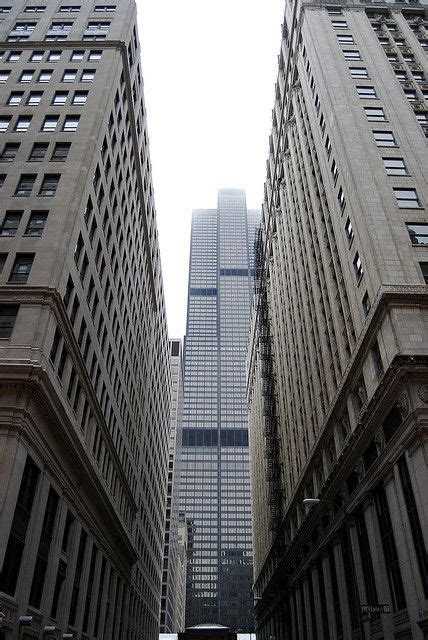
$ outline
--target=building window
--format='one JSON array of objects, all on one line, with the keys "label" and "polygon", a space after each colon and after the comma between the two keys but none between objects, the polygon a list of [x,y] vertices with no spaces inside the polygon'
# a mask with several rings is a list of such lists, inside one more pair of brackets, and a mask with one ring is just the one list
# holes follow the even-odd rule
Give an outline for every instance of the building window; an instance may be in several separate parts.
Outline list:
[{"label": "building window", "polygon": [[360,67],[350,67],[351,77],[355,79],[364,78],[368,78],[368,72],[366,68]]},{"label": "building window", "polygon": [[9,6],[3,6],[1,7],[0,8],[0,14],[4,13],[5,14],[10,12],[11,11],[11,7]]},{"label": "building window", "polygon": [[19,31],[30,32],[34,31],[37,25],[37,22],[16,22],[13,28],[13,31]]},{"label": "building window", "polygon": [[401,158],[390,158],[384,157],[382,158],[387,175],[409,175],[403,159]]},{"label": "building window", "polygon": [[9,279],[9,282],[13,282],[23,284],[27,282],[31,269],[34,260],[35,254],[23,254],[17,254]]},{"label": "building window", "polygon": [[75,69],[71,69],[69,70],[65,70],[62,77],[62,82],[74,82],[76,78],[77,74],[77,70]]},{"label": "building window", "polygon": [[428,262],[420,262],[419,265],[421,269],[422,275],[423,278],[426,284],[428,284]]},{"label": "building window", "polygon": [[82,105],[86,103],[88,95],[88,91],[76,91],[73,96],[72,103],[74,105]]},{"label": "building window", "polygon": [[359,51],[357,50],[344,50],[343,53],[346,60],[361,60],[361,56]]},{"label": "building window", "polygon": [[74,13],[76,13],[80,11],[81,7],[80,5],[62,5],[59,10],[59,12]]},{"label": "building window", "polygon": [[34,144],[29,156],[28,161],[35,162],[39,162],[43,160],[45,156],[46,152],[48,148],[48,143],[34,143]]},{"label": "building window", "polygon": [[10,117],[12,116],[4,116],[0,117],[0,133],[5,133],[7,130],[12,118]]},{"label": "building window", "polygon": [[90,31],[92,30],[96,31],[107,32],[109,28],[111,23],[108,21],[99,21],[97,22],[93,21],[89,21],[87,25],[86,30]]},{"label": "building window", "polygon": [[0,236],[15,236],[17,232],[23,213],[22,211],[8,211],[5,215],[2,225],[0,228]]},{"label": "building window", "polygon": [[13,519],[5,554],[3,565],[3,569],[0,575],[0,590],[13,597],[15,593],[18,578],[26,539],[26,534],[31,515],[39,474],[39,470],[31,458],[27,456],[19,491]]},{"label": "building window", "polygon": [[374,107],[364,107],[364,111],[367,117],[368,121],[386,121],[386,117],[383,108],[379,107],[378,108]]},{"label": "building window", "polygon": [[70,92],[66,91],[56,91],[53,97],[52,104],[55,105],[62,105],[66,104],[67,98]]},{"label": "building window", "polygon": [[90,61],[96,61],[100,60],[102,55],[102,51],[100,50],[91,50],[89,54],[88,59]]},{"label": "building window", "polygon": [[42,235],[48,215],[48,211],[32,211],[30,217],[25,233],[26,236],[40,237]]},{"label": "building window", "polygon": [[71,146],[71,143],[56,142],[50,161],[62,162],[66,160]]},{"label": "building window", "polygon": [[352,225],[350,219],[348,218],[345,224],[345,230],[348,242],[349,247],[350,247],[354,239],[354,233]]},{"label": "building window", "polygon": [[29,601],[29,605],[38,609],[40,606],[48,564],[49,553],[54,529],[57,511],[59,501],[59,497],[55,491],[50,487],[42,527],[37,555],[30,592]]},{"label": "building window", "polygon": [[378,602],[378,598],[373,564],[370,547],[370,542],[366,526],[364,514],[360,509],[360,511],[354,512],[360,551],[361,563],[363,571],[364,583],[368,602]]},{"label": "building window", "polygon": [[356,87],[358,95],[361,99],[373,99],[377,98],[377,96],[374,87],[366,86],[358,86],[360,87]]},{"label": "building window", "polygon": [[348,27],[348,25],[346,21],[344,20],[332,20],[331,25],[332,23],[333,28],[340,29],[347,29]]},{"label": "building window", "polygon": [[420,204],[417,193],[415,189],[393,188],[394,192],[399,208],[420,208]]},{"label": "building window", "polygon": [[380,147],[396,147],[397,145],[394,135],[391,131],[373,131],[374,138],[377,146]]},{"label": "building window", "polygon": [[377,340],[376,339],[371,348],[371,352],[373,364],[376,376],[379,378],[383,375],[384,369],[381,355],[379,347]]},{"label": "building window", "polygon": [[116,5],[96,5],[94,9],[95,12],[115,12],[116,10]]},{"label": "building window", "polygon": [[0,71],[0,82],[1,84],[6,83],[9,77],[10,73],[10,71]]},{"label": "building window", "polygon": [[15,129],[13,129],[17,132],[24,132],[28,131],[32,118],[32,116],[19,116],[17,120],[15,125]]},{"label": "building window", "polygon": [[14,195],[20,197],[29,197],[30,195],[36,179],[36,174],[22,174],[19,181],[15,191]]},{"label": "building window", "polygon": [[43,122],[42,126],[41,131],[46,132],[54,132],[56,129],[59,120],[59,116],[46,116]]},{"label": "building window", "polygon": [[355,274],[357,282],[360,282],[364,272],[363,269],[362,262],[359,256],[358,252],[357,252],[354,257],[353,264]]},{"label": "building window", "polygon": [[365,317],[366,316],[367,316],[370,311],[371,307],[371,304],[369,296],[367,290],[364,294],[362,301],[362,305]]},{"label": "building window", "polygon": [[67,132],[72,132],[76,131],[80,120],[80,116],[73,116],[69,115],[71,116],[66,116],[64,122],[63,126],[62,131]]},{"label": "building window", "polygon": [[35,71],[33,70],[26,70],[21,73],[19,80],[20,83],[29,83],[32,81]]},{"label": "building window", "polygon": [[381,542],[385,559],[385,567],[387,574],[394,610],[399,611],[406,608],[406,602],[396,546],[390,514],[385,489],[383,485],[379,485],[375,492],[375,502]]},{"label": "building window", "polygon": [[412,245],[416,246],[421,245],[428,245],[428,224],[412,224],[408,223],[406,226],[408,232],[411,239]]},{"label": "building window", "polygon": [[341,212],[343,212],[346,206],[346,200],[344,194],[343,188],[340,185],[337,198],[340,206]]},{"label": "building window", "polygon": [[415,90],[409,90],[405,89],[404,92],[406,97],[410,102],[414,102],[417,101],[417,94]]},{"label": "building window", "polygon": [[354,44],[354,40],[352,35],[344,34],[338,34],[337,36],[339,44]]},{"label": "building window", "polygon": [[61,57],[62,51],[58,50],[59,51],[53,51],[49,53],[47,60],[49,62],[53,62],[55,63],[59,61]]},{"label": "building window", "polygon": [[68,622],[69,625],[74,626],[76,618],[78,601],[79,597],[81,577],[84,564],[84,560],[87,538],[87,534],[83,528],[81,531],[74,575],[70,606]]},{"label": "building window", "polygon": [[71,31],[73,24],[73,22],[54,22],[50,25],[49,30],[54,31],[67,31],[67,32]]},{"label": "building window", "polygon": [[40,83],[48,83],[50,80],[52,76],[53,72],[53,70],[42,70],[39,75],[37,81]]},{"label": "building window", "polygon": [[38,195],[45,197],[54,197],[59,183],[60,178],[60,174],[44,174],[43,181]]},{"label": "building window", "polygon": [[337,165],[335,160],[333,159],[331,167],[331,173],[333,177],[334,185],[336,185],[338,177],[338,170]]},{"label": "building window", "polygon": [[[19,305],[8,305],[0,304],[0,339],[8,339],[11,337],[19,308]],[[1,254],[2,256],[6,256],[8,254]]]},{"label": "building window", "polygon": [[7,59],[8,62],[13,62],[11,63],[17,62],[19,61],[22,54],[22,51],[12,51],[9,55]]},{"label": "building window", "polygon": [[86,53],[82,50],[76,50],[74,51],[73,51],[70,57],[70,61],[82,61],[84,58],[84,53]]},{"label": "building window", "polygon": [[30,57],[30,61],[37,62],[39,62],[43,60],[43,57],[45,52],[43,51],[34,51]]},{"label": "building window", "polygon": [[10,162],[14,161],[15,158],[20,146],[20,143],[6,143],[0,156],[0,161],[3,162]]},{"label": "building window", "polygon": [[27,99],[27,105],[34,106],[34,105],[38,105],[41,101],[43,94],[42,92],[30,92],[30,93]]},{"label": "building window", "polygon": [[81,75],[80,81],[83,82],[93,82],[95,75],[95,70],[84,70]]}]

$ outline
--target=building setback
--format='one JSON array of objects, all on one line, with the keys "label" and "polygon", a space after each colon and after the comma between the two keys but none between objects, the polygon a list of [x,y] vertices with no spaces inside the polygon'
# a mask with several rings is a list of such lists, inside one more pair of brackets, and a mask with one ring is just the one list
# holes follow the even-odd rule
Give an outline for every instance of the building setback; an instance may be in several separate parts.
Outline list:
[{"label": "building setback", "polygon": [[180,504],[189,522],[186,616],[186,627],[201,623],[221,623],[235,629],[250,630],[252,626],[252,558],[247,416],[245,389],[245,362],[251,299],[254,238],[259,219],[259,212],[247,211],[245,194],[242,190],[229,189],[218,191],[218,209],[193,211],[188,298],[187,333],[185,343],[185,361],[182,458]]},{"label": "building setback", "polygon": [[160,624],[160,633],[176,633],[184,629],[185,594],[185,558],[183,558],[182,545],[180,539],[179,528],[181,520],[179,512],[179,493],[182,428],[183,386],[183,373],[182,344],[180,340],[170,340],[171,387],[172,391],[171,402],[171,419],[170,426],[168,476],[165,535],[163,558],[162,589]]},{"label": "building setback", "polygon": [[[30,5],[20,0],[0,3],[0,81],[2,87],[0,113],[0,265],[0,596],[3,619],[1,638],[45,637],[49,626],[61,637],[154,639],[158,636],[168,457],[170,374],[168,343],[152,187],[135,6],[133,0],[121,0],[115,4],[42,2]],[[28,629],[19,624],[20,616],[30,616]]]},{"label": "building setback", "polygon": [[[427,638],[427,467],[425,450],[428,415],[428,222],[427,90],[427,27],[424,4],[347,2],[327,4],[297,0],[286,4],[262,221],[256,259],[257,288],[254,303],[248,360],[256,612],[258,637],[327,639],[371,638]],[[391,613],[374,614],[367,621],[360,616],[362,605],[390,604]],[[308,507],[302,501],[309,498],[325,501]]]}]

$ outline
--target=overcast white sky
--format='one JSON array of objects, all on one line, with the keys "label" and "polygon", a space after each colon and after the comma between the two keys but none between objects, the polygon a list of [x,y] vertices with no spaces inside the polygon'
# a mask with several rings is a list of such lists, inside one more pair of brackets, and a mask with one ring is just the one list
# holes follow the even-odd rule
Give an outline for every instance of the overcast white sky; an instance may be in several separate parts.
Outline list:
[{"label": "overcast white sky", "polygon": [[246,189],[248,208],[257,208],[261,206],[276,75],[284,0],[137,0],[144,81],[151,155],[170,337],[181,338],[185,330],[191,209],[216,207],[217,188],[236,187]]}]

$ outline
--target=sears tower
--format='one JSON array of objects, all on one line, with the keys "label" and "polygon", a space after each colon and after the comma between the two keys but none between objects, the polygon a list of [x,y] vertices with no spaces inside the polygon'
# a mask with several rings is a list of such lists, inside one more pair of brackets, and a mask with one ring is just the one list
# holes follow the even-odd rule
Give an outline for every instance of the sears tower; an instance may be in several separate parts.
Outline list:
[{"label": "sears tower", "polygon": [[210,622],[229,626],[233,629],[251,630],[252,626],[252,552],[247,407],[246,401],[245,368],[253,274],[253,253],[255,234],[260,221],[259,211],[247,211],[245,192],[237,189],[219,190],[217,209],[193,211],[190,258],[187,327],[185,355],[181,506],[190,522],[189,557],[187,584],[186,626]]}]

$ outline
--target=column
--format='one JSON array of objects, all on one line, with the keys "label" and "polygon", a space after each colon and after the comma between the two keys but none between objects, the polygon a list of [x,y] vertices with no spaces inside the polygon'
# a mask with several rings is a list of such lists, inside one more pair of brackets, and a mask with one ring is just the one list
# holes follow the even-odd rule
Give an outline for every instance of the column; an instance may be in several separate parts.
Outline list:
[{"label": "column", "polygon": [[294,593],[295,600],[297,613],[297,625],[299,637],[303,638],[304,636],[303,614],[301,606],[301,596],[300,589],[299,585],[296,585]]},{"label": "column", "polygon": [[304,576],[302,583],[302,587],[304,599],[304,614],[306,619],[306,623],[307,635],[308,640],[316,640],[313,638],[312,623],[312,616],[315,615],[315,612],[311,610],[311,604],[309,594],[308,578]]},{"label": "column", "polygon": [[290,613],[291,621],[292,640],[298,640],[297,626],[297,622],[295,614],[294,603],[294,596],[291,592],[289,595],[289,609]]},{"label": "column", "polygon": [[336,605],[332,591],[330,570],[329,559],[327,550],[324,549],[321,553],[321,561],[325,592],[328,618],[329,633],[331,638],[337,637],[336,623],[335,618],[334,608]]},{"label": "column", "polygon": [[[354,563],[355,573],[355,579],[358,591],[359,597],[358,605],[365,604],[367,603],[367,597],[366,593],[363,569],[361,560],[359,543],[355,520],[349,516],[348,521],[350,546]],[[370,622],[362,623],[361,624],[362,629],[364,629],[364,635],[367,639],[370,638]],[[359,616],[360,614],[360,607],[359,609]]]},{"label": "column", "polygon": [[321,600],[318,577],[318,572],[316,566],[312,566],[310,575],[308,579],[312,579],[313,590],[314,594],[315,611],[312,613],[315,617],[315,624],[317,631],[317,635],[319,640],[324,640],[322,613]]},{"label": "column", "polygon": [[342,616],[343,632],[343,638],[351,638],[352,634],[350,615],[347,594],[347,588],[344,574],[344,570],[342,554],[341,543],[339,538],[335,538],[333,545],[334,558],[338,583],[340,606]]}]

